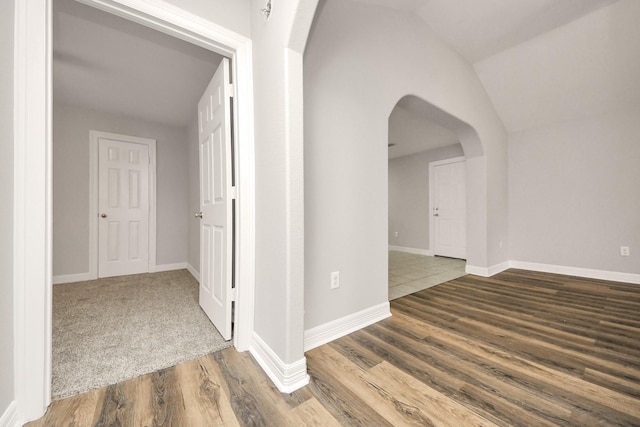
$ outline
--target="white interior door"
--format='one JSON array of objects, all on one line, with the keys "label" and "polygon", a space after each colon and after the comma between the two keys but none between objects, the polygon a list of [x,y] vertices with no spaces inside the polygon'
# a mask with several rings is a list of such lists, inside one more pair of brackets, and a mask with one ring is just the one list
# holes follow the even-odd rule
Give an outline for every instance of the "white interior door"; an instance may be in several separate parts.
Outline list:
[{"label": "white interior door", "polygon": [[432,216],[434,228],[434,255],[466,259],[466,169],[464,160],[440,163],[433,166],[433,183]]},{"label": "white interior door", "polygon": [[229,61],[225,58],[221,63],[201,99],[198,106],[200,179],[200,212],[196,215],[200,217],[200,280],[199,303],[225,340],[231,339],[233,288],[232,278],[233,246],[233,228],[232,208],[233,198],[231,154],[231,102],[232,89],[229,80]]},{"label": "white interior door", "polygon": [[106,277],[149,272],[149,147],[145,145],[104,138],[98,140],[98,222],[98,277]]}]

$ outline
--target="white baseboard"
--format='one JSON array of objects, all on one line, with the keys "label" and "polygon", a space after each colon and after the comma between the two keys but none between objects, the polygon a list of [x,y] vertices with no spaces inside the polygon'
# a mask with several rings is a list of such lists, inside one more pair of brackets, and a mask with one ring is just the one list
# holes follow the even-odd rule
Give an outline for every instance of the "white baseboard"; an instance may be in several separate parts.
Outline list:
[{"label": "white baseboard", "polygon": [[307,373],[306,362],[305,357],[291,364],[284,363],[266,343],[254,331],[251,346],[249,350],[258,363],[273,382],[282,393],[290,393],[308,384],[309,382],[309,377]]},{"label": "white baseboard", "polygon": [[98,277],[93,277],[91,273],[87,272],[88,273],[82,273],[62,275],[57,275],[53,276],[52,280],[52,284],[54,285],[66,283],[72,283],[91,280],[94,280]]},{"label": "white baseboard", "polygon": [[433,251],[427,249],[423,249],[406,247],[389,245],[389,248],[388,246],[389,251],[396,251],[414,254],[428,256],[433,256]]},{"label": "white baseboard", "polygon": [[511,267],[510,261],[506,261],[499,264],[487,267],[483,267],[475,266],[467,264],[465,268],[465,273],[484,277],[490,277],[496,274],[506,270]]},{"label": "white baseboard", "polygon": [[21,425],[18,421],[17,406],[15,402],[16,401],[12,401],[4,412],[0,417],[0,427],[17,427]]},{"label": "white baseboard", "polygon": [[313,328],[309,329],[304,332],[304,348],[305,352],[363,328],[391,316],[389,301],[366,309],[343,317]]},{"label": "white baseboard", "polygon": [[534,271],[574,276],[588,278],[629,283],[640,284],[640,274],[618,272],[612,271],[583,268],[530,262],[511,260],[488,267],[482,267],[467,265],[465,269],[466,273],[486,277],[490,277],[509,268],[515,268]]},{"label": "white baseboard", "polygon": [[156,265],[155,272],[161,272],[177,270],[183,269],[187,269],[189,267],[188,266],[187,262],[182,262],[178,263],[174,263],[168,264]]},{"label": "white baseboard", "polygon": [[627,273],[583,268],[556,265],[517,261],[512,260],[509,267],[535,271],[567,275],[604,280],[640,284],[640,274]]},{"label": "white baseboard", "polygon": [[198,271],[189,263],[188,262],[186,268],[197,281],[200,282],[200,276],[199,271]]},{"label": "white baseboard", "polygon": [[[88,272],[86,273],[82,273],[62,275],[57,275],[53,276],[52,281],[53,284],[71,283],[83,281],[94,280],[98,278],[93,276]],[[176,270],[183,269],[189,269],[188,263],[184,262],[180,263],[174,263],[170,264],[156,265],[154,271],[149,272],[160,272]]]}]

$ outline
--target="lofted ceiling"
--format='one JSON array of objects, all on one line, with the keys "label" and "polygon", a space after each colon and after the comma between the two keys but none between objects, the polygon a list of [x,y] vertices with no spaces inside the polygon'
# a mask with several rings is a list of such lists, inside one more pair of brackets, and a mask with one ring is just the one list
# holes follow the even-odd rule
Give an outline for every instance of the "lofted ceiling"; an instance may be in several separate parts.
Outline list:
[{"label": "lofted ceiling", "polygon": [[53,84],[54,102],[123,115],[174,126],[185,126],[196,117],[197,104],[222,57],[210,51],[72,0],[54,0],[53,18],[54,26],[53,49]]},{"label": "lofted ceiling", "polygon": [[[431,32],[466,59],[475,69],[507,131],[511,133],[612,110],[621,105],[636,105],[640,103],[640,55],[636,52],[640,41],[640,0],[354,0],[380,9],[390,8],[420,17]],[[55,102],[111,112],[176,126],[186,126],[194,117],[198,100],[221,59],[220,55],[72,0],[54,0],[53,86]],[[457,142],[437,124],[424,125],[426,149]],[[399,105],[405,118],[410,116],[421,117],[421,111],[409,105]],[[394,140],[393,153],[417,151],[417,146],[401,148],[402,140]]]},{"label": "lofted ceiling", "polygon": [[[399,10],[419,17],[433,34],[456,51],[473,66],[507,131],[513,133],[628,108],[640,108],[640,56],[637,49],[640,43],[640,2],[636,0],[353,0],[375,7]],[[432,141],[437,137],[437,133],[423,136],[425,141]],[[403,141],[398,140],[393,150],[400,151]],[[425,151],[438,145],[425,144]],[[406,141],[412,150],[416,149],[414,143]],[[416,109],[413,114],[421,115]]]},{"label": "lofted ceiling", "polygon": [[438,37],[444,41],[471,63],[486,58],[567,23],[618,0],[355,0],[361,3],[386,7],[415,14],[421,18]]}]

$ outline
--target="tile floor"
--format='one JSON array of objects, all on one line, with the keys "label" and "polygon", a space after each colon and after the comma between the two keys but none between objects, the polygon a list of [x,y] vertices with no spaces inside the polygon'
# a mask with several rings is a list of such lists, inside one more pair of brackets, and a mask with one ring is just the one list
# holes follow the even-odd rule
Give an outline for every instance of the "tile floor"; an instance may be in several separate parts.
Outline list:
[{"label": "tile floor", "polygon": [[416,292],[456,278],[465,275],[465,260],[433,256],[426,256],[394,251],[389,251],[389,300],[391,300]]}]

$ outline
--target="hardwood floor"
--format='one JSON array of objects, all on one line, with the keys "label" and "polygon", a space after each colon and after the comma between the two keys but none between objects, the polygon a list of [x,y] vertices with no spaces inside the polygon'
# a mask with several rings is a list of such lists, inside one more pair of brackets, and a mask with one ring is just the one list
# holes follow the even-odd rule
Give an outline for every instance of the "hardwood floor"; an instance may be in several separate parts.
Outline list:
[{"label": "hardwood floor", "polygon": [[393,301],[391,318],[306,353],[311,384],[289,395],[279,393],[248,354],[230,349],[148,375],[53,403],[43,418],[27,426],[340,426],[397,426],[410,425],[433,426],[538,426],[561,425],[590,426],[640,426],[640,286],[510,269],[489,279],[468,275]]}]

